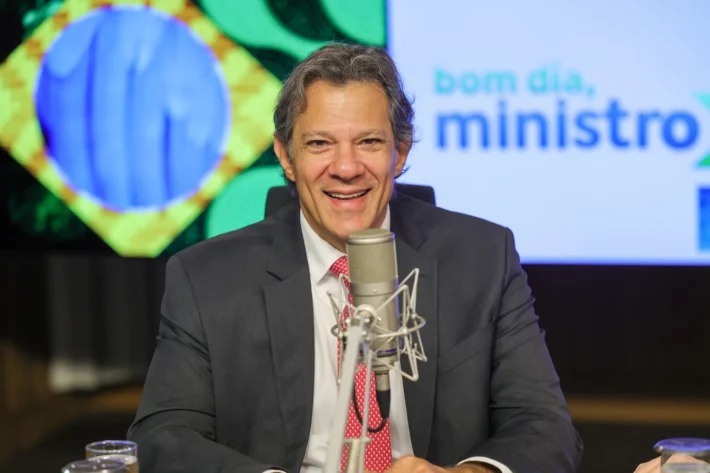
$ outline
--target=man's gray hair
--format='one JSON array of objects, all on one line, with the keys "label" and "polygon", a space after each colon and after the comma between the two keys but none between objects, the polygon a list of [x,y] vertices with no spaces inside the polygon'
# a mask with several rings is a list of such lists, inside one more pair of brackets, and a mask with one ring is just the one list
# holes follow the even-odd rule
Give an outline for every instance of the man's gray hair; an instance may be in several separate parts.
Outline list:
[{"label": "man's gray hair", "polygon": [[332,43],[317,50],[295,67],[282,88],[274,114],[275,133],[277,138],[286,148],[291,159],[291,146],[296,118],[306,110],[306,88],[315,81],[322,80],[335,85],[345,85],[351,82],[370,82],[378,84],[383,88],[388,100],[389,117],[393,131],[396,144],[403,142],[409,144],[413,142],[413,112],[412,104],[404,92],[400,75],[393,61],[384,49],[376,47],[337,43]]}]

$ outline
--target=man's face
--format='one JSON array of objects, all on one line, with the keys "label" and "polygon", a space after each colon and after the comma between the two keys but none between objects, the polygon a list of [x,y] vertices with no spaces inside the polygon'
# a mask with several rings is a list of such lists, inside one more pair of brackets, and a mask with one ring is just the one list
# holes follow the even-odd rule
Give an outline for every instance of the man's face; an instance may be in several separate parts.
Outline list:
[{"label": "man's face", "polygon": [[285,145],[276,140],[274,148],[287,178],[295,182],[299,195],[301,209],[312,228],[325,240],[343,252],[346,239],[353,231],[381,226],[386,214],[386,208],[392,193],[395,178],[403,169],[411,144],[395,142],[388,114],[388,102],[384,90],[377,84],[366,82],[352,82],[340,87],[323,81],[316,81],[306,88],[307,108],[297,119],[293,131],[291,160],[289,161]]}]

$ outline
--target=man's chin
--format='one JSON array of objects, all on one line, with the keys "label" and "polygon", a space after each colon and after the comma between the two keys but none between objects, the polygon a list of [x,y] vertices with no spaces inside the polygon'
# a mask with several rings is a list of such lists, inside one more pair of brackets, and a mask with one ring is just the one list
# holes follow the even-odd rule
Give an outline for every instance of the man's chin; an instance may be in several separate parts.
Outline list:
[{"label": "man's chin", "polygon": [[354,232],[368,227],[354,226],[349,226],[345,228],[339,228],[337,232],[331,231],[331,234],[336,240],[344,245],[349,236]]},{"label": "man's chin", "polygon": [[329,234],[344,242],[353,232],[378,226],[376,217],[372,216],[354,215],[348,216],[340,214],[335,218],[330,219],[329,223],[325,225]]}]

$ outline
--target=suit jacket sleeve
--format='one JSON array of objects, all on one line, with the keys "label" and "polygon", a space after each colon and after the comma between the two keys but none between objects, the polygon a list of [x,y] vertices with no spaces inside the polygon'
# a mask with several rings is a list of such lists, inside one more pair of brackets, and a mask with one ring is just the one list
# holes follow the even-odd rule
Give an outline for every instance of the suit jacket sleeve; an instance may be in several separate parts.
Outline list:
[{"label": "suit jacket sleeve", "polygon": [[472,449],[470,456],[489,457],[504,464],[515,473],[571,473],[577,471],[581,461],[582,445],[581,440],[572,424],[565,400],[560,388],[559,380],[545,344],[544,333],[538,326],[538,320],[533,307],[534,301],[527,283],[527,278],[521,267],[512,232],[506,228],[506,268],[498,317],[491,379],[491,395],[490,402],[492,435],[488,440]]},{"label": "suit jacket sleeve", "polygon": [[168,262],[166,272],[166,285],[157,345],[144,386],[143,395],[136,419],[128,431],[128,438],[137,443],[140,469],[154,473],[190,473],[263,472],[267,469],[280,467],[259,462],[216,442],[214,403],[209,351],[201,320],[201,315],[189,279],[180,260],[174,256]]}]

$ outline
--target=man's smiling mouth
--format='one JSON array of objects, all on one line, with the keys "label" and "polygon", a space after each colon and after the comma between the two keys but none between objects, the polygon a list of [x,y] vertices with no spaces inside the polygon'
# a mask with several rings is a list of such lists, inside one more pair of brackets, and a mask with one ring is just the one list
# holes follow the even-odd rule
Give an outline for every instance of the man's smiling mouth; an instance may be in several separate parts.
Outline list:
[{"label": "man's smiling mouth", "polygon": [[371,190],[369,189],[354,193],[339,193],[323,191],[326,195],[332,198],[340,200],[350,200],[358,198],[364,196]]}]

